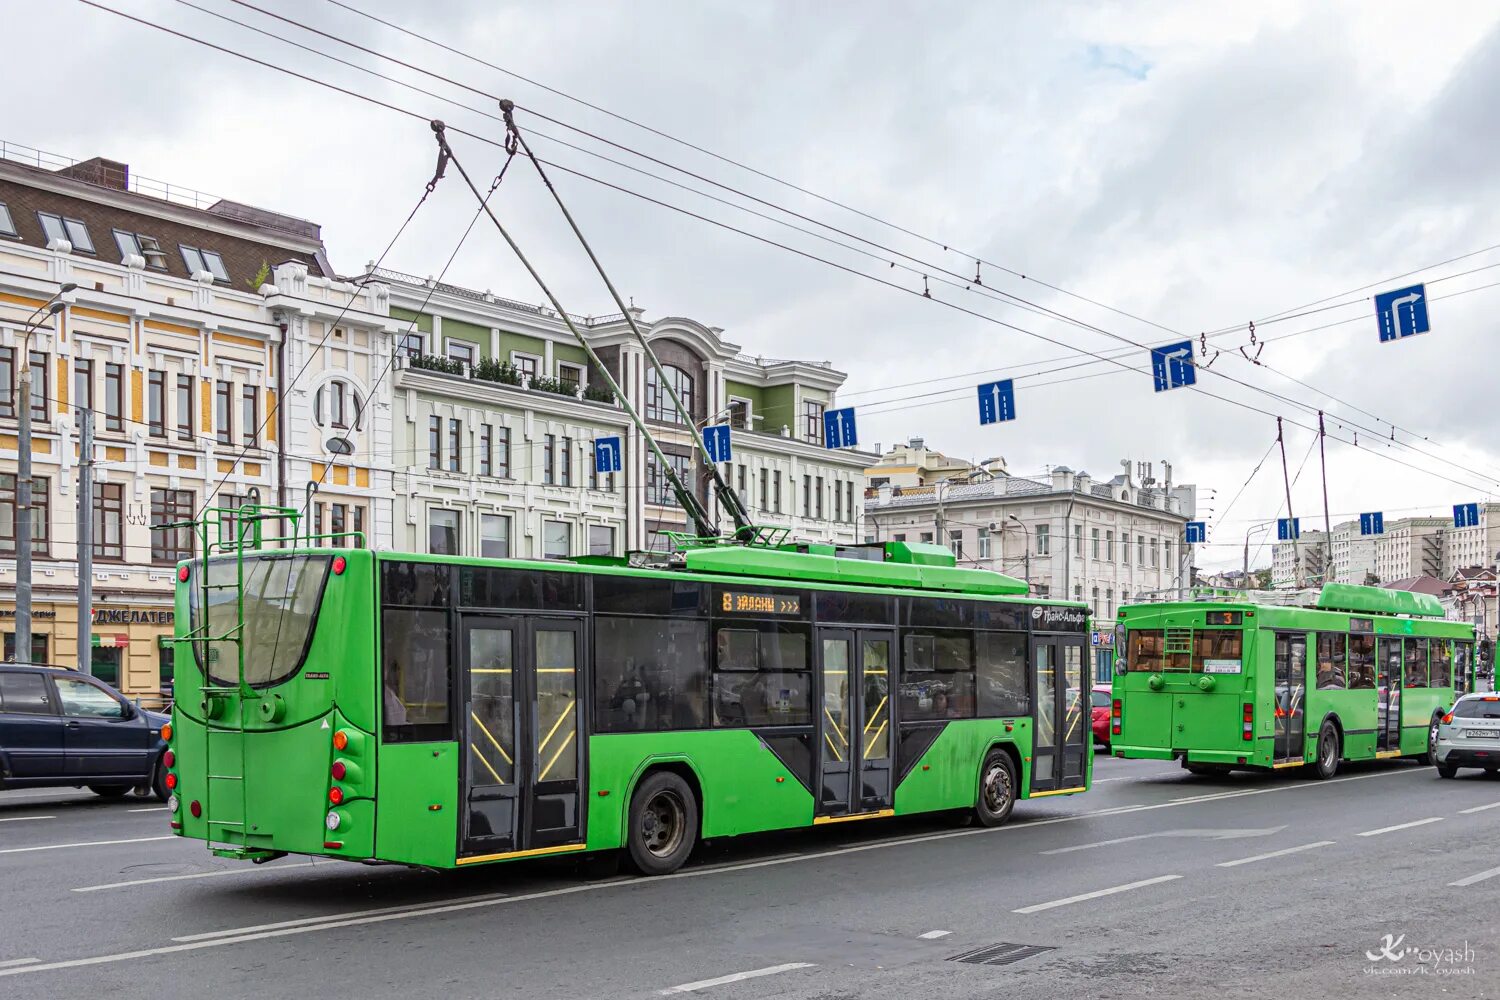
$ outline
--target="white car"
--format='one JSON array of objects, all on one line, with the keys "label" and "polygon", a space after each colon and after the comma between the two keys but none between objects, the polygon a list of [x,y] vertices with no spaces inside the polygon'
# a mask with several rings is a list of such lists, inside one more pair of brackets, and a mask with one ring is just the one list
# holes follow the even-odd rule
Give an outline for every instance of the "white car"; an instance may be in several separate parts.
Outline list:
[{"label": "white car", "polygon": [[1438,729],[1436,744],[1436,767],[1441,778],[1453,778],[1460,767],[1482,768],[1488,775],[1500,772],[1500,693],[1470,693],[1458,699],[1451,711],[1442,717]]}]

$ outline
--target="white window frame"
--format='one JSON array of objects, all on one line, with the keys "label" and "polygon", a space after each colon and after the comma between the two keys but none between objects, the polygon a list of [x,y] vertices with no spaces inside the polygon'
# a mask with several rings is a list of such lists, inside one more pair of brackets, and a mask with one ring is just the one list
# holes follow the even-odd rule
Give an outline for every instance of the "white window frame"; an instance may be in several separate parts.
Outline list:
[{"label": "white window frame", "polygon": [[[524,375],[538,376],[542,374],[545,361],[544,357],[514,350],[510,354],[510,363],[519,372]],[[535,372],[526,373],[521,363],[522,358],[534,362]]]},{"label": "white window frame", "polygon": [[560,384],[564,381],[562,371],[565,367],[577,370],[578,376],[576,383],[579,388],[588,388],[588,366],[572,362],[560,361],[556,363],[557,372],[556,377]]},{"label": "white window frame", "polygon": [[435,514],[444,513],[453,515],[455,530],[455,546],[456,550],[453,555],[463,555],[463,512],[456,508],[433,505],[428,507],[426,520],[427,534],[425,550],[430,554],[436,554],[431,551],[433,520]]},{"label": "white window frame", "polygon": [[[455,338],[445,340],[444,348],[446,357],[450,360],[456,360],[471,367],[477,362],[479,355],[479,346],[473,342]],[[455,348],[458,350],[460,356],[455,356]]]},{"label": "white window frame", "polygon": [[[615,526],[607,524],[590,524],[587,528],[588,537],[586,541],[590,555],[599,555],[614,556],[617,533]],[[609,548],[607,552],[599,553],[594,553],[594,543],[592,535],[597,530],[609,532]]]},{"label": "white window frame", "polygon": [[[546,519],[542,520],[542,559],[565,559],[570,557],[572,549],[571,523],[565,520]],[[563,527],[566,533],[565,537],[566,551],[559,555],[553,555],[548,553],[548,528],[555,525],[559,525]]]},{"label": "white window frame", "polygon": [[725,414],[726,420],[732,424],[732,412],[733,404],[740,403],[744,405],[745,413],[745,422],[743,430],[753,430],[755,417],[753,401],[747,398],[729,395]]},{"label": "white window frame", "polygon": [[[404,353],[409,357],[418,357],[426,354],[426,340],[427,334],[422,331],[414,329],[409,332],[398,334],[396,349],[397,353]],[[412,347],[413,341],[417,349],[413,352]]]},{"label": "white window frame", "polygon": [[[514,558],[514,536],[513,529],[514,521],[510,514],[488,513],[481,513],[479,527],[479,556],[486,558]],[[487,540],[485,528],[486,524],[497,522],[504,526],[504,541],[506,552],[502,555],[496,556],[488,554],[484,551]]]}]

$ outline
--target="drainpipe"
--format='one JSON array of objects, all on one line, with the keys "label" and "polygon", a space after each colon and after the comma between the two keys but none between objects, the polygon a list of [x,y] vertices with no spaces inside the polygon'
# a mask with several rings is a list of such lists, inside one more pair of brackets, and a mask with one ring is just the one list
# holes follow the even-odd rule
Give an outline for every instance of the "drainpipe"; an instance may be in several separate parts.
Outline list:
[{"label": "drainpipe", "polygon": [[276,351],[276,375],[277,395],[276,416],[277,438],[277,506],[287,507],[287,463],[286,440],[287,426],[285,414],[286,396],[286,363],[285,359],[289,324],[282,321],[279,326],[283,338]]}]

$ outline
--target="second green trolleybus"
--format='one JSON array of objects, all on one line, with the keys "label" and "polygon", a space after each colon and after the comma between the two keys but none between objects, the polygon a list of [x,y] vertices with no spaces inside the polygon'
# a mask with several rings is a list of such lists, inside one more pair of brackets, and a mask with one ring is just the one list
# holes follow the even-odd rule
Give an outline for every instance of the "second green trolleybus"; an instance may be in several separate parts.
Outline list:
[{"label": "second green trolleybus", "polygon": [[1476,664],[1473,624],[1445,620],[1441,603],[1429,595],[1344,584],[1328,584],[1306,605],[1257,603],[1253,596],[1214,596],[1204,600],[1127,606],[1120,610],[1116,636],[1117,662],[1111,701],[1111,746],[1115,757],[1180,760],[1188,770],[1202,773],[1237,768],[1309,768],[1319,777],[1333,777],[1342,761],[1404,756],[1430,758],[1439,720],[1460,692],[1473,689]]},{"label": "second green trolleybus", "polygon": [[295,515],[287,509],[246,508],[216,513],[240,524],[235,540],[202,544],[211,554],[178,567],[177,697],[168,739],[171,829],[228,856],[260,861],[291,853],[445,868],[572,852],[625,852],[646,873],[672,872],[702,838],[945,810],[969,810],[984,824],[1004,823],[1017,799],[1084,791],[1091,775],[1086,673],[1087,609],[1079,604],[1030,599],[1021,580],[957,566],[950,551],[932,545],[682,544],[667,559],[589,557],[545,562],[377,553],[350,537],[256,548],[259,522]]}]

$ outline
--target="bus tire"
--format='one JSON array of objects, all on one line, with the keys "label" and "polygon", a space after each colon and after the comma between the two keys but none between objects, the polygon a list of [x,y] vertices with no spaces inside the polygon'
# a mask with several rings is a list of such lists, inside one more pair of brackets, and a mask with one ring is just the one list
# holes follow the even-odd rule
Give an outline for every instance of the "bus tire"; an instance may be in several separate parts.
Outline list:
[{"label": "bus tire", "polygon": [[698,831],[698,808],[692,790],[682,778],[669,771],[655,771],[641,781],[631,800],[627,833],[627,847],[632,862],[642,874],[650,876],[670,874],[680,868],[686,861],[696,843]]},{"label": "bus tire", "polygon": [[1341,756],[1341,748],[1336,726],[1330,721],[1325,721],[1321,728],[1318,739],[1316,756],[1312,771],[1313,776],[1321,780],[1326,780],[1335,776],[1339,768]]},{"label": "bus tire", "polygon": [[1437,764],[1437,751],[1436,746],[1441,717],[1441,713],[1435,713],[1430,722],[1428,730],[1428,738],[1426,751],[1418,757],[1421,763],[1432,765]]},{"label": "bus tire", "polygon": [[998,827],[1006,822],[1014,807],[1017,791],[1017,780],[1015,766],[1009,754],[1000,749],[992,749],[985,758],[979,773],[979,787],[973,814],[980,824],[986,827]]}]

